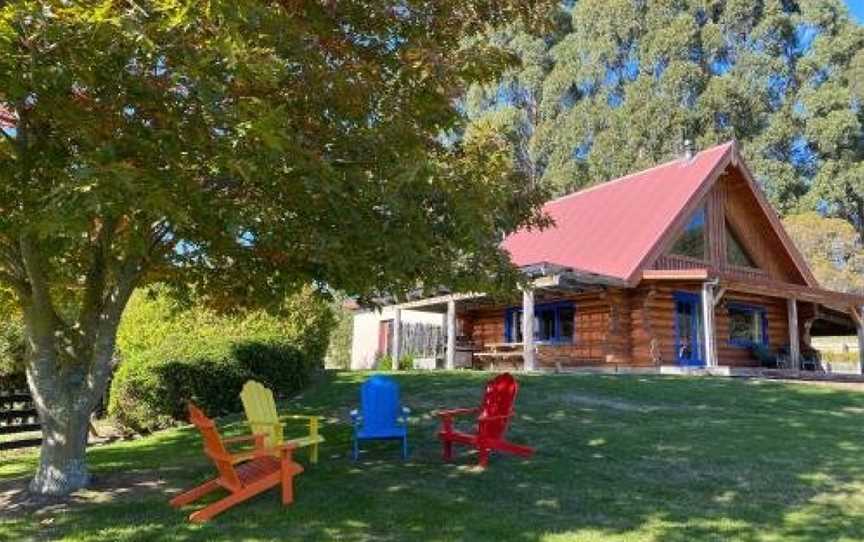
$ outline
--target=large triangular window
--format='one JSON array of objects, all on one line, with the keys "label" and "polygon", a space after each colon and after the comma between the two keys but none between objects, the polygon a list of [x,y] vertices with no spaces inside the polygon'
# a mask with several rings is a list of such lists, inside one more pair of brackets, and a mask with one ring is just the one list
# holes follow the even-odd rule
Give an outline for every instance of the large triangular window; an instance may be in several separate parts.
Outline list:
[{"label": "large triangular window", "polygon": [[704,206],[697,210],[683,232],[670,251],[672,255],[683,256],[700,260],[705,260],[706,252],[706,237],[705,232],[706,212]]},{"label": "large triangular window", "polygon": [[758,267],[739,239],[727,223],[725,226],[726,238],[726,254],[727,262],[732,265],[742,267],[756,268]]}]

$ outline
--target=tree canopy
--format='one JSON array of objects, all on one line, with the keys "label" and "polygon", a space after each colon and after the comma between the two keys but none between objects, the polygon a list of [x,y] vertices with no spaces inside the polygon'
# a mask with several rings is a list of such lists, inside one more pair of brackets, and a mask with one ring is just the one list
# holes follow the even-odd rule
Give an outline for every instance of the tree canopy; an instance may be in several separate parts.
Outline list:
[{"label": "tree canopy", "polygon": [[864,231],[864,37],[864,27],[853,22],[841,0],[660,0],[649,2],[626,0],[577,0],[560,11],[555,29],[542,37],[524,32],[518,23],[488,34],[489,42],[506,47],[524,61],[493,83],[477,82],[466,96],[466,109],[477,126],[492,126],[508,138],[521,170],[555,193],[564,193],[649,167],[680,155],[685,137],[701,148],[736,138],[762,186],[781,213],[816,209],[849,220],[861,235]]},{"label": "tree canopy", "polygon": [[839,218],[825,218],[814,211],[789,216],[784,219],[784,226],[807,259],[816,278],[822,287],[839,291],[858,293],[864,293],[864,253],[859,237],[851,223]]},{"label": "tree canopy", "polygon": [[0,281],[14,292],[23,312],[31,354],[27,373],[47,435],[33,489],[61,494],[87,482],[83,458],[87,418],[111,373],[117,326],[133,289],[155,279],[194,290],[198,297],[229,306],[253,300],[283,299],[286,292],[311,282],[366,296],[430,285],[492,290],[512,285],[517,275],[497,243],[504,232],[544,222],[536,209],[545,196],[510,166],[515,158],[499,133],[480,127],[457,139],[464,117],[456,99],[470,83],[492,80],[513,61],[512,55],[471,37],[482,30],[505,24],[541,25],[550,2],[375,1],[315,2],[239,0],[62,1],[24,0],[0,6],[0,105],[4,111],[0,140]]}]

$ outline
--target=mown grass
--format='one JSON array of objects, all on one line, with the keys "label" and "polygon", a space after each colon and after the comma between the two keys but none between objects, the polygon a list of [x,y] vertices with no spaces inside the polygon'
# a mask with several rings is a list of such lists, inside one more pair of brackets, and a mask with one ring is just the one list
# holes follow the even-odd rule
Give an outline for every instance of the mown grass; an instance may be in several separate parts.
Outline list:
[{"label": "mown grass", "polygon": [[[139,540],[357,540],[688,541],[709,540],[784,541],[864,540],[864,393],[804,385],[725,379],[579,375],[523,375],[511,439],[539,448],[533,460],[494,456],[487,471],[473,469],[473,457],[462,451],[456,464],[441,463],[433,409],[476,404],[488,373],[399,373],[405,402],[412,408],[410,460],[401,462],[395,443],[371,446],[358,463],[350,462],[348,410],[354,406],[362,374],[337,372],[291,403],[288,411],[326,414],[321,462],[296,478],[296,504],[283,509],[274,491],[227,512],[206,526],[193,526],[184,521],[190,510],[173,511],[159,491],[118,497],[105,503],[77,505],[58,512],[29,514],[0,522],[0,540],[55,539],[90,541]],[[140,440],[92,449],[90,459],[94,474],[105,477],[132,471],[143,477],[162,478],[175,487],[191,486],[212,474],[193,431],[178,428]],[[35,463],[33,454],[0,461],[0,480],[27,475]],[[232,432],[243,430],[241,422],[228,420]]]}]

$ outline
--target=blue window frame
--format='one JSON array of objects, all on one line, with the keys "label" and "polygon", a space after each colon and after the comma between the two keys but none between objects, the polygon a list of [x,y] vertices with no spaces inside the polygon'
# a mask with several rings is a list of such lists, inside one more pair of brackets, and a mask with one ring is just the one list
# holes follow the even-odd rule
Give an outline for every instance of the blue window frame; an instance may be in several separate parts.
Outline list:
[{"label": "blue window frame", "polygon": [[727,306],[729,318],[729,344],[743,348],[749,348],[755,345],[768,345],[768,325],[767,312],[764,307],[730,302]]},{"label": "blue window frame", "polygon": [[[534,338],[536,342],[557,343],[572,343],[574,334],[574,319],[575,311],[573,302],[565,301],[535,305],[534,311],[535,322],[534,329]],[[522,342],[522,324],[523,312],[521,308],[515,307],[507,309],[505,316],[505,342]]]}]

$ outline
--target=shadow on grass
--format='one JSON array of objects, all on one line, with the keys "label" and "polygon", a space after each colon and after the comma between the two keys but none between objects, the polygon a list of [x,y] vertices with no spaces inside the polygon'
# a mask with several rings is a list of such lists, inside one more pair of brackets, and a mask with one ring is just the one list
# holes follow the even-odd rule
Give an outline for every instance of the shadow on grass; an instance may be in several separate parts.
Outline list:
[{"label": "shadow on grass", "polygon": [[[347,411],[356,405],[358,386],[366,374],[334,373],[298,398],[280,405],[281,411],[325,414],[321,461],[296,479],[296,504],[283,509],[274,490],[227,512],[206,526],[191,526],[183,520],[196,506],[179,512],[169,509],[166,496],[151,493],[70,509],[50,515],[30,515],[4,524],[0,536],[16,541],[42,533],[74,540],[329,540],[666,540],[864,540],[864,430],[858,420],[864,407],[864,394],[809,386],[724,379],[581,375],[520,375],[522,386],[510,438],[539,448],[532,460],[495,456],[486,472],[475,469],[476,458],[462,448],[455,464],[442,464],[432,409],[477,405],[487,375],[474,373],[399,374],[403,399],[412,409],[409,461],[401,462],[393,442],[369,445],[356,465],[348,457],[351,432]],[[95,473],[153,469],[175,486],[190,486],[212,475],[194,432],[176,429],[142,440],[92,450],[91,461]],[[244,430],[237,416],[219,421],[232,433]]]}]

